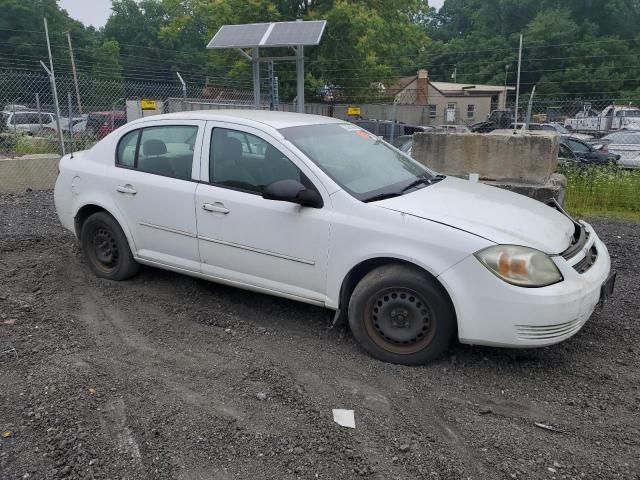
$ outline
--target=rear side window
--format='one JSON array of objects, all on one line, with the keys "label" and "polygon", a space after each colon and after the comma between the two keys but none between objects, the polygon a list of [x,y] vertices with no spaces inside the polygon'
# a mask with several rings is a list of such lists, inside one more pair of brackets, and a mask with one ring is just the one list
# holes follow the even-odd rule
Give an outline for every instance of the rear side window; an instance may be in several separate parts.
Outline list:
[{"label": "rear side window", "polygon": [[126,134],[120,141],[118,145],[116,164],[131,168],[135,167],[135,162],[137,146],[140,133],[140,130],[136,130]]},{"label": "rear side window", "polygon": [[195,126],[160,126],[146,128],[130,132],[124,135],[118,143],[116,158],[117,165],[138,170],[149,173],[184,180],[191,180],[195,141],[199,129]]}]

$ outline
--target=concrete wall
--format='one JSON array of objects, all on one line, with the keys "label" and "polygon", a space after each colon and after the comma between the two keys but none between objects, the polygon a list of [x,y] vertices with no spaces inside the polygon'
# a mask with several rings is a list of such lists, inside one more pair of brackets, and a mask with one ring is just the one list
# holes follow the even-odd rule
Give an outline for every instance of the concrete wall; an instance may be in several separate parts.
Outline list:
[{"label": "concrete wall", "polygon": [[28,189],[35,190],[48,190],[53,189],[58,173],[58,164],[60,159],[59,155],[42,154],[44,155],[33,155],[14,158],[0,158],[0,193],[14,193],[23,192]]},{"label": "concrete wall", "polygon": [[415,134],[412,155],[415,159],[439,172],[455,176],[466,177],[471,173],[478,173],[483,180],[504,181],[528,184],[546,184],[556,170],[559,145],[559,137],[555,135],[541,135],[517,134],[510,133],[502,135],[466,134],[441,134],[427,133]]}]

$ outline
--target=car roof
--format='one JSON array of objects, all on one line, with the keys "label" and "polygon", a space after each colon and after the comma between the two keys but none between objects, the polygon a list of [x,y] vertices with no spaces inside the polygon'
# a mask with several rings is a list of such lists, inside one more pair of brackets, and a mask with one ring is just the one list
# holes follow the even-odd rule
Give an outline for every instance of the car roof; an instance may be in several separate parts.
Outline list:
[{"label": "car roof", "polygon": [[265,124],[277,129],[299,126],[346,123],[344,120],[324,116],[298,113],[262,110],[246,110],[232,109],[222,110],[205,110],[173,113],[153,116],[144,118],[147,120],[151,119],[158,120],[224,120],[229,121],[234,120],[242,122],[251,121]]}]

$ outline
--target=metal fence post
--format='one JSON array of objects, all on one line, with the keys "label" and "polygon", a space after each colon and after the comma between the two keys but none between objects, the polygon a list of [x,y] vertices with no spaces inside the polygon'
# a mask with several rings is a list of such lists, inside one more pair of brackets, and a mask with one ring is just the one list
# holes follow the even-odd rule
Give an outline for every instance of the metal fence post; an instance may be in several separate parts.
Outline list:
[{"label": "metal fence post", "polygon": [[65,156],[65,147],[60,124],[60,111],[57,93],[57,89],[55,80],[55,76],[53,66],[53,62],[50,43],[47,19],[44,17],[44,23],[50,66],[50,71],[41,60],[41,65],[47,72],[49,76],[52,88],[53,98],[56,111],[56,119],[58,131],[58,137],[60,144],[61,155]]},{"label": "metal fence post", "polygon": [[182,85],[183,99],[183,106],[182,110],[186,112],[187,96],[187,86],[179,72],[175,72],[178,77]]},{"label": "metal fence post", "polygon": [[71,92],[68,92],[68,114],[69,122],[68,126],[69,134],[69,148],[72,153],[73,151],[73,113],[72,100],[72,96]]},{"label": "metal fence post", "polygon": [[12,119],[14,127],[14,135],[17,135],[17,126],[15,106],[16,101],[14,99],[14,101],[12,104]]},{"label": "metal fence post", "polygon": [[43,127],[41,112],[41,108],[40,99],[39,93],[36,93],[35,96],[37,112],[38,112],[39,131],[42,131]]}]

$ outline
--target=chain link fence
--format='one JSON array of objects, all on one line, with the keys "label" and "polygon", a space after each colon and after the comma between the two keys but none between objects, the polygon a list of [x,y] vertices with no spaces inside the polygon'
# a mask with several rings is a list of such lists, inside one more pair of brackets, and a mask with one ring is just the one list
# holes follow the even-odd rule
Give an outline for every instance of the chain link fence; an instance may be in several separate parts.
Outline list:
[{"label": "chain link fence", "polygon": [[[640,217],[640,110],[632,100],[618,98],[564,99],[522,96],[516,116],[514,100],[510,99],[502,108],[496,97],[476,97],[469,95],[463,98],[442,98],[437,103],[421,105],[384,103],[377,97],[370,103],[351,104],[342,99],[339,103],[307,102],[304,110],[309,113],[347,119],[390,121],[433,128],[437,131],[457,133],[471,131],[486,133],[499,129],[527,129],[535,133],[556,133],[560,135],[559,169],[570,179],[566,202],[574,212],[589,214],[613,211]],[[202,85],[188,85],[184,91],[181,83],[120,81],[79,76],[77,87],[72,76],[56,76],[56,83],[59,100],[59,117],[55,106],[50,78],[44,73],[0,68],[0,159],[39,154],[60,154],[64,148],[68,152],[87,148],[123,124],[146,114],[140,107],[140,99],[155,99],[159,106],[156,113],[227,108],[253,108],[253,90],[208,80]],[[284,111],[296,111],[296,103],[281,103],[274,108]],[[265,84],[263,109],[269,108],[268,92]],[[353,117],[353,106],[359,114]]]}]

